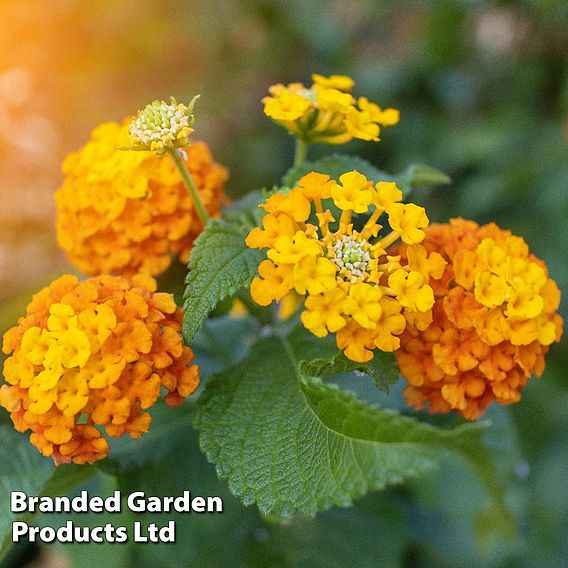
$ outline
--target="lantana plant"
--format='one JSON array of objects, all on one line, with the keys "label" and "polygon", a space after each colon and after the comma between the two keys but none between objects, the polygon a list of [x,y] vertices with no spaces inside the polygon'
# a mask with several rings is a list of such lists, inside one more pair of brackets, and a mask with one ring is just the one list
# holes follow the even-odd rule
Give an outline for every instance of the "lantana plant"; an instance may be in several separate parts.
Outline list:
[{"label": "lantana plant", "polygon": [[[311,143],[339,145],[355,138],[378,143],[384,127],[395,126],[400,113],[351,94],[354,84],[350,77],[314,75],[311,88],[299,83],[272,86],[263,101],[265,114],[296,138],[295,164],[272,188],[252,191],[232,203],[223,191],[229,172],[214,160],[206,144],[193,140],[194,103],[155,101],[131,118],[98,126],[85,146],[65,159],[63,184],[56,192],[58,242],[71,263],[90,278],[64,275],[36,294],[16,326],[5,334],[3,348],[7,355],[0,401],[19,432],[31,432],[30,440],[39,452],[59,465],[113,462],[113,439],[129,435],[130,454],[138,452],[137,438],[151,436],[153,411],[163,393],[168,407],[184,405],[199,433],[200,447],[236,496],[268,515],[315,514],[332,506],[348,506],[368,492],[424,474],[453,452],[475,465],[493,500],[492,510],[507,517],[504,486],[481,437],[490,424],[478,420],[490,404],[516,404],[531,374],[542,375],[547,349],[561,338],[560,293],[544,262],[531,254],[524,240],[493,224],[482,226],[462,218],[431,225],[426,209],[408,200],[423,187],[450,183],[446,175],[431,167],[413,165],[399,175],[388,174],[356,156],[334,154],[315,161],[307,161]],[[399,380],[405,382],[406,411],[368,404],[331,380],[343,374],[354,388],[366,380],[386,393]],[[182,307],[175,304],[176,285],[160,290],[154,277],[166,271],[174,258],[189,261]],[[240,318],[248,321],[247,331],[231,336],[209,326],[214,319],[229,322]],[[207,358],[191,349],[198,333],[209,337],[213,346]],[[411,409],[456,415],[443,425]],[[227,342],[239,344],[229,358],[222,353]],[[201,365],[205,385],[198,391]]]}]

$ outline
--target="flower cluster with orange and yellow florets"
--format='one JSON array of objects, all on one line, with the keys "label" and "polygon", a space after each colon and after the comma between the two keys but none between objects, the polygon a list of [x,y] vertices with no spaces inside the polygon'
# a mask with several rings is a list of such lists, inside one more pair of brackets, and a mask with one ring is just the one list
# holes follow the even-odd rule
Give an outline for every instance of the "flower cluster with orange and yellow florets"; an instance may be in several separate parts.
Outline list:
[{"label": "flower cluster with orange and yellow florets", "polygon": [[330,77],[314,74],[312,87],[307,88],[302,83],[278,84],[269,87],[270,96],[263,98],[265,114],[278,124],[282,126],[299,139],[307,143],[343,144],[355,138],[368,141],[378,141],[380,136],[380,128],[395,125],[399,120],[399,111],[392,108],[383,109],[363,96],[356,99],[351,93],[355,82],[348,76],[334,75]]},{"label": "flower cluster with orange and yellow florets", "polygon": [[[83,148],[67,157],[63,167],[65,181],[56,193],[58,242],[75,266],[94,277],[80,283],[74,276],[63,276],[35,295],[24,316],[4,337],[6,383],[0,389],[0,405],[9,411],[17,431],[31,431],[30,442],[57,463],[92,463],[104,458],[111,448],[107,439],[127,434],[136,439],[148,431],[152,416],[146,411],[157,402],[163,389],[168,406],[180,405],[199,385],[199,370],[180,335],[182,314],[170,294],[158,293],[152,275],[165,271],[175,254],[185,263],[208,215],[219,217],[228,171],[214,161],[206,144],[188,141],[192,131],[194,98],[188,105],[155,101],[131,120],[100,125]],[[261,226],[249,231],[246,246],[267,251],[249,290],[254,301],[263,307],[281,301],[283,318],[301,308],[302,325],[319,338],[333,333],[338,347],[352,362],[370,362],[376,349],[396,353],[400,371],[409,384],[404,393],[409,405],[439,413],[457,411],[468,419],[478,418],[492,401],[504,404],[516,403],[531,374],[542,375],[546,350],[561,338],[560,293],[542,261],[531,254],[524,240],[492,224],[483,226],[459,219],[444,225],[431,225],[423,207],[402,203],[403,194],[394,182],[370,180],[353,170],[335,180],[319,172],[307,173],[289,190],[273,193],[260,205],[265,211]],[[274,85],[263,101],[266,115],[296,136],[304,146],[311,143],[341,144],[354,138],[378,141],[381,127],[397,124],[399,112],[351,95],[354,84],[350,77],[314,75],[309,89],[300,83]],[[199,205],[199,215],[188,189]]]},{"label": "flower cluster with orange and yellow florets", "polygon": [[[303,325],[319,338],[335,332],[338,347],[353,361],[364,362],[373,358],[373,350],[394,351],[399,347],[399,338],[409,321],[429,319],[435,296],[429,284],[430,275],[441,276],[446,263],[438,252],[427,256],[426,249],[420,245],[429,222],[424,209],[414,204],[401,204],[402,193],[393,182],[371,182],[355,170],[341,175],[338,183],[323,174],[313,172],[301,178],[289,193],[274,193],[261,206],[266,212],[261,227],[253,228],[246,240],[247,247],[267,249],[267,257],[258,268],[259,276],[253,280],[250,289],[252,298],[263,307],[294,293],[304,297]],[[409,256],[404,260],[386,250],[399,239],[409,246]],[[378,222],[383,213],[391,229],[390,233],[381,236],[382,227]]]},{"label": "flower cluster with orange and yellow florets", "polygon": [[[530,252],[524,240],[492,224],[481,226],[472,221],[454,219],[448,224],[432,225],[428,227],[423,245],[429,254],[441,254],[448,263],[442,275],[431,282],[436,298],[432,313],[434,318],[427,326],[411,322],[402,336],[397,358],[401,373],[410,385],[404,390],[407,402],[418,409],[428,405],[430,411],[436,413],[458,412],[468,419],[477,419],[490,403],[510,404],[520,401],[520,393],[533,373],[540,377],[544,369],[544,356],[552,343],[559,341],[562,331],[562,318],[556,313],[560,302],[560,292],[555,282],[549,278],[545,264]],[[412,250],[403,247],[400,252],[404,259]]]},{"label": "flower cluster with orange and yellow florets", "polygon": [[4,336],[3,351],[10,355],[4,366],[5,385],[0,388],[0,405],[8,410],[17,430],[24,432],[31,429],[31,441],[43,455],[51,456],[56,463],[92,463],[104,458],[110,449],[101,429],[110,437],[129,435],[136,439],[149,430],[151,417],[147,410],[158,401],[162,389],[168,391],[164,401],[171,406],[178,406],[199,385],[199,368],[192,364],[193,352],[189,347],[183,346],[180,334],[182,315],[171,294],[157,293],[155,281],[150,276],[138,275],[129,280],[120,277],[102,276],[79,282],[76,277],[67,275],[61,277],[35,295],[27,310],[27,315]]},{"label": "flower cluster with orange and yellow florets", "polygon": [[[150,152],[123,151],[118,148],[128,145],[131,140],[129,120],[122,123],[108,122],[95,129],[89,142],[79,151],[69,155],[63,164],[64,182],[55,195],[57,211],[57,240],[72,264],[88,275],[115,274],[129,276],[141,272],[157,275],[170,266],[172,254],[178,256],[183,263],[187,262],[194,240],[204,228],[175,164],[166,156],[160,157]],[[219,217],[221,207],[226,201],[224,186],[229,174],[226,169],[214,161],[207,145],[202,142],[194,142],[186,151],[185,162],[192,176],[207,211],[213,217]]]}]

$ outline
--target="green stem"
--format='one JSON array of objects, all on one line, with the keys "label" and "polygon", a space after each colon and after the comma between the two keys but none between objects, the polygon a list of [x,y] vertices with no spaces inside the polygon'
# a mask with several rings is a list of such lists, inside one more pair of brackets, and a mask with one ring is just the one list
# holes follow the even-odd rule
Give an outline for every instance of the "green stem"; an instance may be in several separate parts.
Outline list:
[{"label": "green stem", "polygon": [[206,226],[209,219],[209,216],[203,203],[189,171],[185,163],[182,159],[177,149],[169,149],[168,153],[171,158],[178,169],[192,199],[199,217],[201,220],[204,226]]},{"label": "green stem", "polygon": [[308,143],[300,138],[296,138],[295,154],[294,159],[294,166],[298,166],[302,164],[306,159],[307,152],[308,148]]}]

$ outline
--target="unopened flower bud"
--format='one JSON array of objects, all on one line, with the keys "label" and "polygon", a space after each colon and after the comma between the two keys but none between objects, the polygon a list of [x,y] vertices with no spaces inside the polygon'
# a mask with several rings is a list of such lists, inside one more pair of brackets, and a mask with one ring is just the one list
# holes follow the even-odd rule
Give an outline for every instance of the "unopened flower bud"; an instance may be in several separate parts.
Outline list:
[{"label": "unopened flower bud", "polygon": [[192,126],[194,122],[193,107],[199,95],[196,95],[187,106],[178,102],[172,96],[170,105],[164,101],[154,101],[139,112],[130,125],[129,129],[131,149],[135,150],[152,151],[159,155],[164,154],[167,150],[175,148],[183,148],[189,146],[189,136],[193,131]]}]

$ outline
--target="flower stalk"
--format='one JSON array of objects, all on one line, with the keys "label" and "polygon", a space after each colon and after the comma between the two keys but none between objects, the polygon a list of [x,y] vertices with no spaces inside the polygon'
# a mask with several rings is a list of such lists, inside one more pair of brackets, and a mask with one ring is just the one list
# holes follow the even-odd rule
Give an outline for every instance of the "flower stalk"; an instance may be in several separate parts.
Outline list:
[{"label": "flower stalk", "polygon": [[206,226],[209,219],[209,216],[197,189],[190,173],[177,148],[171,148],[166,151],[173,161],[177,168],[196,208],[197,213],[204,226]]},{"label": "flower stalk", "polygon": [[294,167],[298,166],[304,163],[306,159],[308,147],[309,146],[307,142],[299,138],[296,138],[295,152],[294,159]]}]

